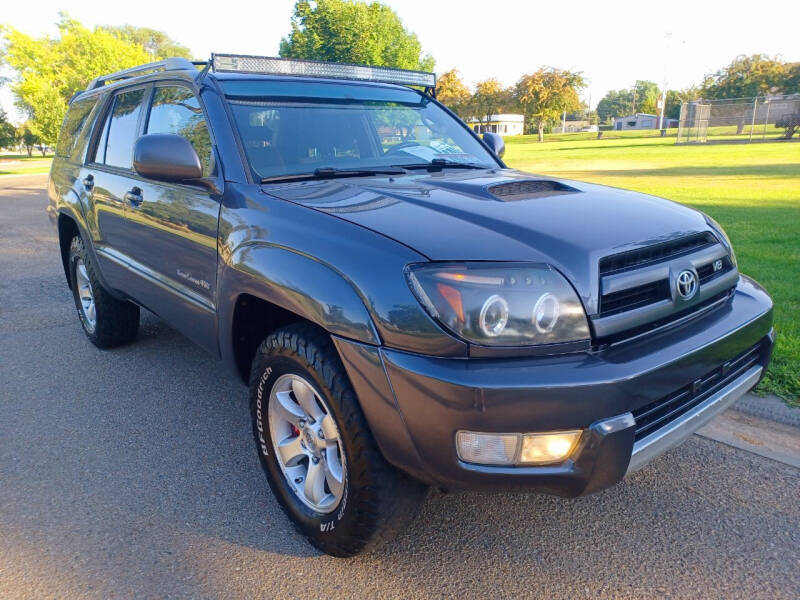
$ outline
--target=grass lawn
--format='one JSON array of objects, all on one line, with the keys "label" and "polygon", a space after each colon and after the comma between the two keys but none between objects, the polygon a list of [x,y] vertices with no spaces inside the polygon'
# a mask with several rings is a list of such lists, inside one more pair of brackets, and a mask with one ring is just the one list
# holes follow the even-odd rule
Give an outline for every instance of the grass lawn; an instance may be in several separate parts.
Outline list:
[{"label": "grass lawn", "polygon": [[741,271],[754,277],[768,289],[775,301],[775,325],[778,336],[772,364],[758,391],[777,394],[791,404],[800,405],[800,142],[717,145],[675,145],[674,138],[647,138],[625,137],[620,139],[560,141],[538,143],[535,136],[506,137],[506,161],[509,166],[533,172],[627,188],[675,200],[708,213],[724,227],[732,241]]},{"label": "grass lawn", "polygon": [[45,173],[49,172],[52,156],[43,157],[38,152],[29,158],[26,154],[21,155],[0,153],[0,175],[15,175]]}]

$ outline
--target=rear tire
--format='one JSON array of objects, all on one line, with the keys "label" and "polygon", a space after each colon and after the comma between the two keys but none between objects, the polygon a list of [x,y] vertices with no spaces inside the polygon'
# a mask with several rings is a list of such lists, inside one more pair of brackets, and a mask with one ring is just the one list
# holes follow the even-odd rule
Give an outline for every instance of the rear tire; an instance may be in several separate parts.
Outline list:
[{"label": "rear tire", "polygon": [[[426,486],[410,478],[387,463],[378,449],[340,359],[328,334],[310,323],[296,323],[278,330],[264,340],[254,358],[251,372],[250,391],[253,431],[260,460],[270,485],[282,508],[294,525],[317,549],[334,556],[345,557],[355,555],[371,544],[394,536],[415,516],[427,492]],[[307,486],[318,466],[325,466],[324,484],[320,484],[319,493],[306,496]]]},{"label": "rear tire", "polygon": [[105,349],[128,343],[134,339],[138,333],[140,313],[139,307],[133,303],[115,298],[104,289],[99,280],[96,267],[80,236],[75,236],[71,241],[68,265],[72,292],[81,325],[86,335],[93,344],[99,348]]}]

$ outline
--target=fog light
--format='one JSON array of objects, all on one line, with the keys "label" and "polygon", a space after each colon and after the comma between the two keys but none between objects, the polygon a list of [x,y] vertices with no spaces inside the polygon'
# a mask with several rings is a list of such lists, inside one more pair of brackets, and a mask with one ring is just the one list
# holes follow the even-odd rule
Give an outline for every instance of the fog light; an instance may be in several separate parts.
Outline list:
[{"label": "fog light", "polygon": [[517,448],[519,435],[513,434],[491,434],[460,431],[456,435],[458,457],[464,462],[491,465],[509,465],[513,464]]},{"label": "fog light", "polygon": [[574,448],[581,435],[581,431],[566,431],[566,432],[531,434],[524,435],[520,454],[519,463],[524,464],[541,464],[561,462],[567,458]]}]

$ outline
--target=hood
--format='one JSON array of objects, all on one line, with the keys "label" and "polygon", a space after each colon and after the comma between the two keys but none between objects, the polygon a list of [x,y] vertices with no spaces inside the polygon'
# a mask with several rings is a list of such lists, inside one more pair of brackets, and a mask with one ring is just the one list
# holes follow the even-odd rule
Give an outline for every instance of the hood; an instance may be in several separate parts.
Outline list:
[{"label": "hood", "polygon": [[412,174],[394,177],[367,177],[266,185],[262,188],[267,194],[331,214],[394,239],[433,260],[516,261],[546,262],[557,268],[573,283],[591,315],[596,306],[598,261],[605,256],[710,229],[702,213],[667,200],[643,194],[599,185],[560,180],[507,170],[463,171],[453,169],[437,173]]}]

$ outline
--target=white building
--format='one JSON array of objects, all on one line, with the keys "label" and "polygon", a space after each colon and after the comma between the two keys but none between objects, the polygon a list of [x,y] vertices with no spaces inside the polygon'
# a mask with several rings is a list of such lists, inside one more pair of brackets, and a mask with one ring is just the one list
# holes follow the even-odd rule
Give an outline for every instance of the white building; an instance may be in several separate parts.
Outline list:
[{"label": "white building", "polygon": [[658,126],[658,116],[644,113],[637,113],[633,115],[621,117],[615,117],[614,122],[614,130],[620,130],[645,129],[656,129]]},{"label": "white building", "polygon": [[489,115],[489,120],[481,122],[479,119],[470,119],[468,123],[476,133],[481,134],[487,132],[497,133],[502,136],[519,135],[523,135],[524,119],[524,115],[520,114],[497,114],[495,115]]}]

